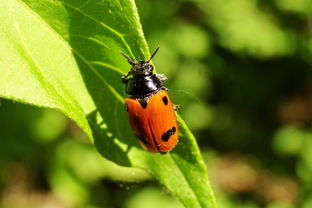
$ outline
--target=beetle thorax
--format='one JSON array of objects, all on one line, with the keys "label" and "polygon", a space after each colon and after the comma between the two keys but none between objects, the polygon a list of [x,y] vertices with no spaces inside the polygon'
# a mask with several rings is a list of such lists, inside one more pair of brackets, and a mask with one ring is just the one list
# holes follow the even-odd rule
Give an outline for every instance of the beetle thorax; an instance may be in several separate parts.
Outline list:
[{"label": "beetle thorax", "polygon": [[138,76],[136,75],[143,76],[141,75],[146,76],[152,75],[152,74],[154,67],[153,65],[146,63],[146,61],[139,61],[134,65],[132,66],[131,70],[133,73],[133,77]]}]

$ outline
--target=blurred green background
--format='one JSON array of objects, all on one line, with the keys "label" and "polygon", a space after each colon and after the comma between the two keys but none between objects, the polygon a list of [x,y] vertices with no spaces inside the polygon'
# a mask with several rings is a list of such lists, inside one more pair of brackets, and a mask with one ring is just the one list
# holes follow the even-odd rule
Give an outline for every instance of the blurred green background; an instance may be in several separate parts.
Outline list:
[{"label": "blurred green background", "polygon": [[[183,108],[179,111],[196,137],[205,159],[219,207],[268,208],[290,208],[297,207],[308,208],[312,207],[312,20],[312,0],[279,0],[267,1],[245,0],[228,0],[224,1],[212,0],[136,0],[146,38],[152,51],[159,45],[160,51],[153,60],[158,73],[165,73],[168,77],[167,86],[174,102]],[[100,157],[81,130],[72,122],[61,114],[52,110],[37,108],[2,99],[0,109],[0,207],[117,207],[136,208],[156,207],[169,208],[183,207],[169,193],[142,170],[120,167]],[[178,145],[184,145],[181,140]]]}]

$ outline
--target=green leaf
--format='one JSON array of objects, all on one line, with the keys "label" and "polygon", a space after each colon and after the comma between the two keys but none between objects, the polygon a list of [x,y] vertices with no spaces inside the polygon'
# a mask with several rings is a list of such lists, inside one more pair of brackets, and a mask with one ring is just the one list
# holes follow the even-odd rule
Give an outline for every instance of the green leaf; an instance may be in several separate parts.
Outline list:
[{"label": "green leaf", "polygon": [[120,165],[142,168],[148,171],[173,193],[187,207],[216,207],[214,197],[208,181],[206,168],[194,138],[183,121],[179,117],[180,129],[180,143],[171,153],[164,155],[150,153],[143,150],[138,144],[129,127],[127,115],[124,109],[123,99],[124,95],[123,86],[120,81],[122,75],[129,70],[129,66],[125,59],[119,54],[120,50],[126,53],[134,59],[143,59],[149,57],[149,52],[138,17],[134,0],[113,1],[105,0],[100,1],[92,0],[65,0],[61,1],[49,0],[0,0],[0,96],[6,98],[43,107],[53,108],[62,112],[77,123],[86,133],[95,145],[100,154],[106,158]]}]

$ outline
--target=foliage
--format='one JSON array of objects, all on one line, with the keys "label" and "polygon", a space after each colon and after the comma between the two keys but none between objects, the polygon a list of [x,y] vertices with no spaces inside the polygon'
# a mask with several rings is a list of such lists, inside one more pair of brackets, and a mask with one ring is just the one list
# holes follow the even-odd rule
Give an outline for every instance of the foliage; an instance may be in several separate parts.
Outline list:
[{"label": "foliage", "polygon": [[3,48],[1,56],[1,77],[0,96],[42,107],[47,107],[59,110],[77,123],[94,143],[100,153],[106,158],[120,165],[145,169],[170,190],[187,207],[216,207],[209,185],[205,167],[194,138],[183,121],[179,118],[180,130],[180,138],[187,145],[181,145],[173,152],[167,155],[153,154],[147,152],[140,148],[133,137],[128,124],[123,102],[123,88],[120,78],[127,71],[129,67],[123,57],[119,53],[119,49],[133,57],[149,57],[147,46],[137,15],[134,2],[130,1],[118,2],[105,1],[101,2],[95,1],[40,1],[26,0],[22,1],[2,1],[1,10],[1,44]]},{"label": "foliage", "polygon": [[[311,0],[274,0],[269,2],[241,0],[234,1],[200,0],[147,1],[137,0],[138,12],[151,50],[160,45],[160,51],[153,60],[158,72],[166,74],[169,78],[166,84],[175,103],[182,107],[179,113],[194,133],[209,170],[209,175],[214,187],[220,207],[272,208],[297,207],[307,208],[312,206],[311,176],[312,172],[312,148],[311,137],[312,73],[311,69],[312,41],[311,17],[312,9]],[[7,48],[8,44],[16,44],[18,33],[3,35],[10,27],[13,15],[5,16],[9,10],[19,21],[27,23],[28,19],[24,17],[19,8],[11,8],[14,4],[28,6],[33,12],[29,14],[33,21],[44,19],[46,23],[36,27],[21,23],[27,41],[34,40],[32,46],[38,58],[36,63],[48,68],[40,67],[59,79],[51,80],[64,97],[70,100],[70,104],[60,106],[60,102],[50,102],[54,94],[49,94],[44,101],[40,86],[35,77],[14,76],[10,73],[0,76],[0,91],[5,98],[4,92],[14,89],[14,95],[24,96],[23,101],[30,97],[39,105],[52,104],[78,123],[87,133],[100,132],[95,138],[95,143],[100,153],[119,164],[146,168],[149,162],[149,172],[159,171],[157,178],[168,187],[165,177],[175,184],[175,191],[168,188],[174,195],[184,194],[191,198],[189,192],[181,193],[179,175],[185,171],[171,171],[178,165],[195,174],[191,169],[192,161],[199,161],[198,155],[189,160],[178,160],[187,152],[184,148],[196,147],[192,138],[180,140],[178,147],[170,156],[152,158],[141,150],[134,138],[119,138],[116,121],[125,129],[124,135],[130,134],[121,103],[124,88],[119,82],[120,76],[130,68],[118,53],[119,49],[135,58],[146,58],[149,54],[137,17],[125,12],[118,13],[122,18],[114,20],[109,10],[115,1],[101,1],[94,7],[86,1],[82,8],[91,17],[98,17],[102,21],[119,22],[115,26],[123,35],[127,44],[131,43],[128,48],[121,39],[117,40],[109,31],[80,14],[74,9],[63,5],[58,1],[50,1],[48,6],[28,0],[22,1],[7,1],[0,2],[0,45],[7,50],[0,50],[0,71],[6,67],[3,63],[18,64],[16,73],[21,74],[25,62],[31,61],[25,50],[19,47]],[[136,207],[150,203],[165,202],[164,207],[182,207],[179,202],[170,197],[153,182],[150,175],[140,169],[121,167],[98,156],[91,145],[83,143],[85,136],[74,124],[55,111],[40,109],[3,100],[0,109],[1,134],[0,155],[1,187],[4,191],[3,203],[11,204],[9,191],[16,184],[20,187],[31,186],[34,193],[40,193],[52,203],[56,203],[49,194],[49,189],[64,203],[76,207],[96,206],[103,207]],[[152,169],[159,166],[159,158],[168,158],[167,165],[160,170]],[[48,52],[58,50],[47,59],[40,45],[44,45]],[[100,77],[110,77],[104,80],[115,90],[119,98],[104,84]],[[85,58],[100,76],[95,75],[81,58]],[[3,60],[11,52],[25,55],[20,58],[13,56]],[[49,37],[59,44],[46,47]],[[64,84],[58,85],[66,73],[70,75]],[[55,32],[48,35],[43,35],[47,26]],[[100,139],[98,135],[110,136],[116,140]],[[103,45],[98,43],[104,43],[115,49],[112,53]],[[10,2],[10,9],[5,9],[2,2]],[[25,202],[23,194],[18,194],[20,201]],[[9,82],[16,87],[2,87]],[[41,35],[36,37],[30,27]],[[120,11],[118,6],[110,11]]]}]

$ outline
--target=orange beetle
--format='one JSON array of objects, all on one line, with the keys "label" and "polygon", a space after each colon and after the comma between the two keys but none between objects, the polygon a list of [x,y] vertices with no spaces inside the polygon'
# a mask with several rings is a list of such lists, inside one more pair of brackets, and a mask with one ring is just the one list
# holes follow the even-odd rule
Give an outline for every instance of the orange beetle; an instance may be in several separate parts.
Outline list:
[{"label": "orange beetle", "polygon": [[167,92],[168,90],[163,86],[163,82],[168,78],[162,74],[153,74],[154,65],[149,64],[150,61],[158,51],[159,46],[148,60],[135,62],[122,52],[121,53],[128,61],[132,66],[129,72],[122,77],[122,82],[126,85],[125,90],[129,97],[125,99],[125,107],[128,114],[131,127],[135,135],[139,140],[142,146],[148,151],[153,152],[165,153],[173,149],[178,142],[178,125],[175,113],[175,108]]}]

